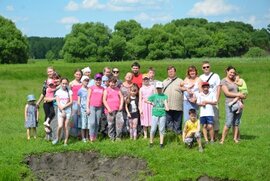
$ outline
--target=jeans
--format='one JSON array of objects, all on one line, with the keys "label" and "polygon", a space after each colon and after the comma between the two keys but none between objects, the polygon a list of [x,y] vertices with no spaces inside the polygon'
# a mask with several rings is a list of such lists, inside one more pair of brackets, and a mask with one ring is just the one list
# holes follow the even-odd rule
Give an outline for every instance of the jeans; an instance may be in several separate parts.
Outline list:
[{"label": "jeans", "polygon": [[229,107],[226,103],[225,107],[226,115],[226,121],[225,126],[226,124],[227,128],[229,128],[233,125],[234,126],[239,126],[240,124],[242,114],[242,110],[239,114],[236,114],[236,111],[232,111],[231,107]]},{"label": "jeans", "polygon": [[173,131],[177,134],[182,134],[182,119],[183,111],[170,110],[166,112],[166,125],[168,129]]},{"label": "jeans", "polygon": [[101,120],[102,107],[98,107],[90,106],[90,114],[88,118],[89,119],[88,123],[89,121],[89,130],[90,138],[96,138],[98,133],[99,124]]},{"label": "jeans", "polygon": [[108,127],[108,134],[111,140],[114,140],[116,138],[121,138],[122,134],[122,131],[124,123],[122,111],[113,111],[112,113],[108,113],[107,115]]}]

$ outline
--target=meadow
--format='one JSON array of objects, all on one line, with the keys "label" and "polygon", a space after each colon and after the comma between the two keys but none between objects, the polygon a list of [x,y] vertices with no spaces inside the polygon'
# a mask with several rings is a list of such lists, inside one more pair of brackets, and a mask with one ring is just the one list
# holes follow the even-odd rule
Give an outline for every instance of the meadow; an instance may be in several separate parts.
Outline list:
[{"label": "meadow", "polygon": [[[199,153],[197,148],[189,149],[184,146],[183,143],[178,141],[172,133],[168,133],[165,138],[165,148],[161,150],[158,146],[158,138],[155,139],[156,146],[152,148],[148,148],[148,140],[138,139],[137,141],[133,141],[126,139],[120,142],[112,143],[107,139],[90,144],[85,144],[72,138],[68,147],[64,147],[60,144],[55,146],[44,140],[44,134],[42,125],[38,127],[38,138],[27,141],[26,136],[26,130],[24,127],[24,107],[26,103],[26,96],[31,93],[39,97],[42,84],[46,77],[46,67],[50,65],[47,61],[31,61],[31,63],[23,65],[0,65],[0,109],[1,113],[0,118],[0,180],[36,180],[30,169],[25,165],[23,161],[26,156],[32,154],[41,154],[45,152],[55,152],[78,151],[94,150],[104,155],[112,157],[116,157],[120,155],[127,155],[144,159],[146,160],[152,173],[153,174],[145,179],[150,180],[195,180],[202,175],[207,175],[221,179],[238,180],[269,180],[270,176],[270,143],[269,139],[270,133],[270,127],[269,120],[270,114],[269,110],[270,104],[269,98],[270,80],[270,58],[256,59],[250,59],[233,58],[229,59],[210,59],[213,71],[218,73],[221,78],[225,77],[225,68],[229,65],[233,65],[247,82],[249,93],[248,97],[246,101],[240,129],[241,131],[241,140],[239,144],[235,144],[232,139],[232,135],[231,131],[224,144],[220,145],[217,141],[214,145],[207,145],[203,153]],[[202,70],[200,70],[202,59],[193,59],[189,60],[140,61],[141,67],[141,72],[145,72],[150,65],[156,69],[156,79],[163,80],[167,77],[166,67],[173,64],[177,69],[177,74],[180,78],[184,78],[187,67],[192,64],[197,66],[201,75]],[[83,63],[70,64],[60,61],[56,61],[52,64],[62,76],[68,77],[71,81],[74,69],[90,66],[92,70],[92,74],[102,71],[104,66],[119,67],[121,78],[123,78],[125,73],[130,70],[131,62]],[[225,113],[224,110],[224,95],[222,94],[220,102],[220,115],[221,129],[223,129]],[[40,107],[41,118],[39,123],[43,123],[44,112]]]}]

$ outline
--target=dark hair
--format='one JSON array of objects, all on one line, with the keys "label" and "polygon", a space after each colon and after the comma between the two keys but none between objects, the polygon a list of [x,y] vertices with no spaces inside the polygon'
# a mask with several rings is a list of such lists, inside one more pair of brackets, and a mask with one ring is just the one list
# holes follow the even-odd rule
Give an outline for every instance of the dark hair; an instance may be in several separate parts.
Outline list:
[{"label": "dark hair", "polygon": [[176,69],[173,65],[169,65],[167,68],[167,71],[173,69],[174,69],[175,72],[176,70]]},{"label": "dark hair", "polygon": [[62,83],[63,80],[67,80],[67,82],[69,82],[68,78],[62,77],[64,78],[61,78],[60,82]]},{"label": "dark hair", "polygon": [[116,83],[117,81],[118,80],[114,77],[110,77],[109,80],[109,82],[113,82]]},{"label": "dark hair", "polygon": [[189,112],[189,116],[191,114],[195,114],[196,116],[196,110],[194,109],[190,109]]},{"label": "dark hair", "polygon": [[202,65],[206,64],[210,64],[209,61],[206,60],[202,62]]},{"label": "dark hair", "polygon": [[155,69],[153,67],[149,67],[148,70],[149,71],[154,71],[155,73]]},{"label": "dark hair", "polygon": [[197,68],[193,65],[190,65],[187,70],[186,75],[186,76],[190,78],[189,72],[192,70],[194,70],[196,73],[197,76],[198,74]]},{"label": "dark hair", "polygon": [[61,77],[61,75],[56,72],[54,72],[53,75],[53,79],[60,79]]},{"label": "dark hair", "polygon": [[82,76],[83,74],[81,70],[81,69],[78,68],[74,70],[74,75],[76,72],[80,72]]},{"label": "dark hair", "polygon": [[134,62],[131,66],[131,67],[135,66],[139,68],[140,68],[140,64],[138,62]]},{"label": "dark hair", "polygon": [[231,66],[230,64],[226,69],[226,72],[232,70],[230,69],[234,69],[236,71],[235,67]]}]

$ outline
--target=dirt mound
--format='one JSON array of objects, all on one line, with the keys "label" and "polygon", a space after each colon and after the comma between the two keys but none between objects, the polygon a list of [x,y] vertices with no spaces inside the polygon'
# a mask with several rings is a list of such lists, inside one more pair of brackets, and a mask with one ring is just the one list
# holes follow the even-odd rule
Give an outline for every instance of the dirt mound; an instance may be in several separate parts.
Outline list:
[{"label": "dirt mound", "polygon": [[60,180],[74,180],[78,181],[83,180],[115,180],[119,181],[126,180],[145,180],[145,178],[150,172],[148,171],[146,162],[142,160],[125,156],[120,157],[116,158],[112,158],[104,157],[97,153],[93,152],[67,152],[65,153],[46,153],[42,155],[32,155],[26,158],[25,161],[30,167],[36,176],[38,180],[45,180],[49,181]]}]

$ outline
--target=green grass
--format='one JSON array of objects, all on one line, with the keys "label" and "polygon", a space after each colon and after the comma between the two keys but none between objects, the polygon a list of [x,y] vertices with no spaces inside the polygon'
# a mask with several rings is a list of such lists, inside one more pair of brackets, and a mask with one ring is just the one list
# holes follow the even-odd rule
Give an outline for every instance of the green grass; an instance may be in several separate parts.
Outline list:
[{"label": "green grass", "polygon": [[[34,177],[30,170],[23,162],[24,158],[31,153],[40,154],[44,152],[59,152],[75,150],[95,150],[104,155],[115,157],[121,155],[128,155],[145,159],[149,167],[153,174],[148,180],[185,180],[190,179],[195,180],[200,176],[206,174],[213,177],[225,178],[237,180],[269,180],[270,176],[269,152],[270,144],[269,138],[270,128],[269,119],[270,115],[269,110],[270,104],[269,97],[270,83],[269,79],[270,75],[270,58],[258,59],[245,59],[234,58],[230,59],[211,59],[212,69],[219,74],[222,79],[225,75],[224,69],[229,65],[235,66],[247,83],[249,90],[248,98],[245,102],[245,107],[242,119],[241,128],[242,141],[238,144],[233,144],[231,132],[223,145],[216,144],[212,146],[207,146],[204,153],[199,153],[196,148],[190,150],[185,148],[183,144],[179,144],[172,133],[165,136],[166,144],[164,150],[160,150],[158,146],[158,138],[155,139],[156,146],[150,150],[148,147],[148,141],[140,139],[136,141],[131,141],[127,139],[121,142],[112,143],[108,140],[104,140],[93,144],[84,144],[72,139],[70,144],[66,149],[61,145],[53,146],[44,140],[44,133],[41,126],[38,129],[38,139],[26,141],[26,131],[24,127],[24,108],[26,101],[26,97],[29,93],[33,93],[38,97],[40,93],[43,80],[46,78],[46,67],[50,65],[45,61],[31,61],[31,64],[25,65],[0,65],[0,108],[1,112],[0,121],[1,125],[0,130],[0,180],[32,180]],[[55,61],[53,65],[60,74],[72,79],[74,69],[84,67],[90,65],[93,73],[102,71],[104,66],[119,67],[121,76],[130,69],[131,62],[89,63],[67,64],[60,61]],[[141,62],[142,72],[146,71],[148,67],[153,66],[156,70],[156,78],[162,80],[166,78],[166,68],[168,64],[176,65],[178,77],[184,78],[187,67],[192,64],[196,65],[201,73],[200,67],[202,59],[174,61],[171,60],[163,61]],[[223,128],[225,115],[224,110],[224,98],[223,94],[220,103],[220,115],[221,129]],[[43,109],[40,109],[41,117],[41,122],[43,122]]]}]

